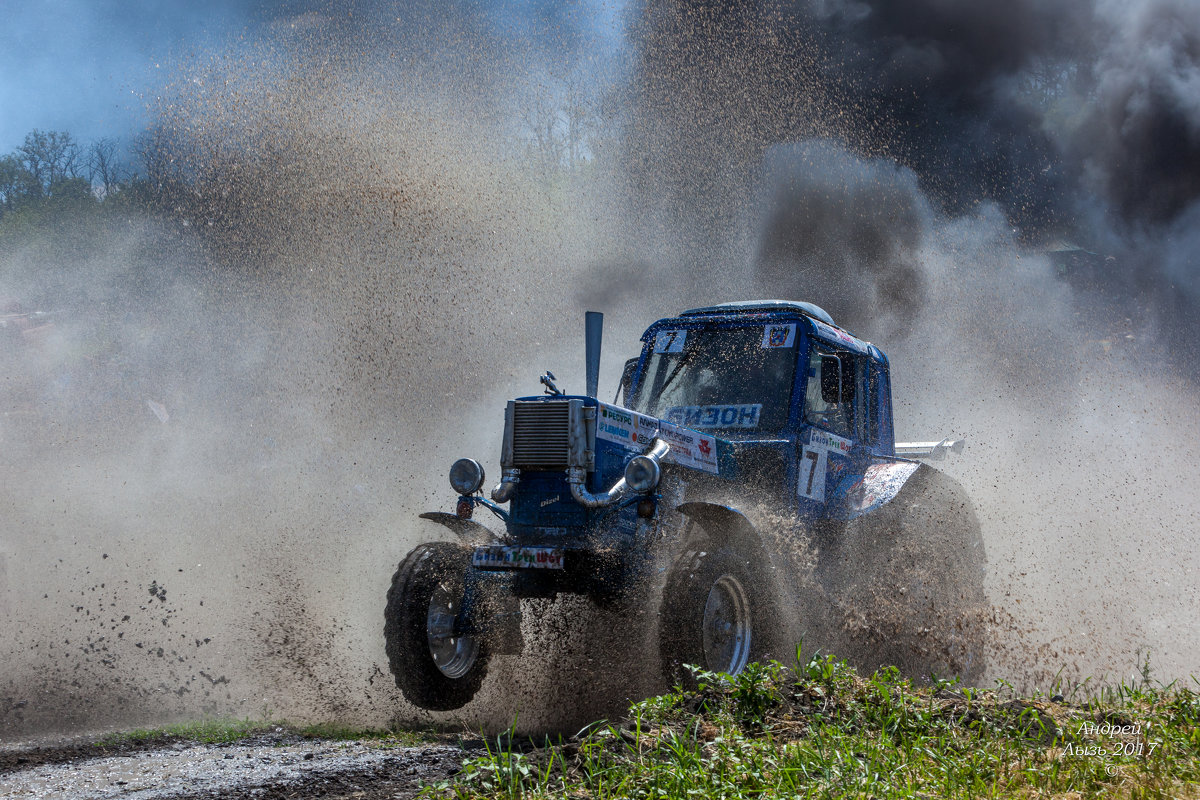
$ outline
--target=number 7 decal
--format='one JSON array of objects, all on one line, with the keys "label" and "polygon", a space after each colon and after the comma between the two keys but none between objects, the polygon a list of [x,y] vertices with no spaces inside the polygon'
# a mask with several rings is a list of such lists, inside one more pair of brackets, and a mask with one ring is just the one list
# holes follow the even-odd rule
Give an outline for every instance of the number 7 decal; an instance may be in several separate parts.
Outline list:
[{"label": "number 7 decal", "polygon": [[799,496],[820,502],[825,502],[825,480],[827,469],[828,450],[821,448],[806,448],[802,449],[799,469],[798,492]]},{"label": "number 7 decal", "polygon": [[654,353],[682,353],[686,341],[687,329],[673,330],[659,331],[656,335],[654,349]]}]

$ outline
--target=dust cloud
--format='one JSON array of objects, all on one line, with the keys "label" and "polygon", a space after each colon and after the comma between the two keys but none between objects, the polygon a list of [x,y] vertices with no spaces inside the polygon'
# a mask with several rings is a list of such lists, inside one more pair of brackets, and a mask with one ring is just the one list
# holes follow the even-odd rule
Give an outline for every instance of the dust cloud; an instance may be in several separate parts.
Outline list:
[{"label": "dust cloud", "polygon": [[[582,309],[606,312],[604,386],[612,386],[647,323],[690,306],[767,296],[812,300],[890,355],[899,439],[966,435],[967,451],[944,466],[975,501],[990,559],[987,592],[1005,619],[988,676],[1044,687],[1050,676],[1123,678],[1147,650],[1157,678],[1183,677],[1197,660],[1197,506],[1181,473],[1200,453],[1200,408],[1179,333],[1193,329],[1195,294],[1171,290],[1170,275],[1194,276],[1184,188],[1127,228],[1128,198],[1100,205],[1084,191],[1101,173],[1100,150],[1076,155],[1079,140],[1005,116],[1009,82],[1046,50],[1042,38],[988,61],[986,92],[912,78],[872,95],[869,76],[904,53],[929,69],[955,25],[914,50],[869,4],[820,4],[829,14],[778,7],[635,3],[625,8],[620,52],[599,57],[584,12],[507,29],[487,13],[421,5],[400,15],[365,3],[356,15],[315,11],[281,18],[265,35],[178,64],[144,143],[159,216],[131,215],[101,237],[94,257],[74,262],[41,245],[2,253],[0,286],[54,314],[52,331],[8,358],[2,460],[0,734],[7,736],[214,715],[503,725],[540,707],[566,666],[531,672],[501,665],[485,684],[489,708],[433,717],[405,706],[388,673],[381,640],[383,597],[396,563],[417,541],[442,537],[415,518],[449,503],[445,466],[468,454],[495,471],[504,399],[537,391],[537,374],[549,367],[570,392],[582,387]],[[1081,270],[1062,263],[1049,245],[1065,216],[1081,231],[1108,231]],[[1100,73],[1129,51],[1113,40],[1071,56]],[[987,143],[1015,124],[1022,133],[998,150],[973,152],[952,134]],[[537,614],[547,642],[579,635]],[[887,104],[919,85],[930,104]]]},{"label": "dust cloud", "polygon": [[[549,187],[501,107],[516,88],[502,84],[514,72],[464,20],[405,19],[403,29],[348,30],[329,17],[305,14],[266,40],[181,64],[176,84],[165,88],[144,147],[161,220],[128,219],[85,263],[61,263],[35,250],[10,254],[2,268],[7,291],[54,311],[52,332],[10,353],[23,372],[6,399],[3,560],[6,628],[0,730],[9,733],[156,722],[197,713],[386,722],[403,709],[381,650],[383,598],[396,563],[420,539],[445,537],[416,518],[421,511],[447,508],[446,468],[455,457],[498,452],[502,396],[535,391],[540,369],[555,369],[569,389],[583,362],[564,341],[575,331],[573,297],[549,288],[570,283],[596,233],[574,184]],[[411,25],[430,25],[418,38],[432,47],[446,27],[461,41],[412,65]]]}]

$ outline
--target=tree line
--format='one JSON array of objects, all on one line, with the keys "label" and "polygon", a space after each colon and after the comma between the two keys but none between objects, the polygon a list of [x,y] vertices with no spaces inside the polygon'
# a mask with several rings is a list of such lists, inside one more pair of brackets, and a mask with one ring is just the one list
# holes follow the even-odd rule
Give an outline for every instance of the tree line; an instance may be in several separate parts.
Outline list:
[{"label": "tree line", "polygon": [[[105,137],[89,143],[79,142],[70,132],[33,129],[13,151],[0,156],[0,273],[7,265],[28,275],[43,268],[82,260],[102,253],[106,245],[106,234],[128,229],[131,221],[154,219],[182,228],[190,226],[203,210],[198,200],[211,199],[201,193],[196,176],[180,166],[195,161],[181,158],[180,145],[155,126],[139,134],[127,152],[114,138]],[[16,262],[4,259],[16,255]]]},{"label": "tree line", "polygon": [[24,142],[9,154],[0,156],[0,219],[14,212],[25,210],[44,210],[47,206],[69,201],[73,203],[83,200],[101,201],[118,193],[137,177],[134,170],[119,159],[117,142],[109,137],[82,146],[69,132],[35,130],[26,135]]},{"label": "tree line", "polygon": [[[119,266],[128,279],[124,287],[155,284],[143,281],[183,238],[145,238],[148,225],[161,232],[187,228],[189,218],[165,201],[187,195],[188,186],[164,181],[151,171],[147,135],[138,136],[131,153],[110,137],[83,144],[67,131],[34,129],[12,152],[0,155],[0,297],[15,298],[25,305],[58,309],[74,304],[86,305],[97,285],[87,279],[87,272],[99,264],[109,267]],[[108,261],[116,244],[120,256]],[[141,239],[122,238],[136,232]]]}]

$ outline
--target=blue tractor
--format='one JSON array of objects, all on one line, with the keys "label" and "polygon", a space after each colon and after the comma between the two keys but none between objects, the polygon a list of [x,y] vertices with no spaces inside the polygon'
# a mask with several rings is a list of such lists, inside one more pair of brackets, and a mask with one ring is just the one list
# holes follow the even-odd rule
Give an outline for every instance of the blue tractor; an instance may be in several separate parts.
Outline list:
[{"label": "blue tractor", "polygon": [[[982,641],[964,631],[963,619],[987,607],[983,589],[984,549],[972,504],[955,481],[921,462],[961,448],[961,441],[894,443],[889,362],[883,351],[841,329],[825,311],[807,302],[769,300],[700,307],[654,323],[645,331],[641,354],[627,362],[614,403],[597,399],[601,315],[588,312],[586,395],[564,395],[547,373],[545,395],[515,399],[506,404],[500,480],[484,497],[484,468],[474,459],[459,459],[450,469],[450,482],[458,497],[455,513],[423,513],[453,534],[447,541],[419,545],[401,562],[392,582],[385,613],[385,642],[392,672],[406,699],[427,710],[451,710],[467,704],[479,690],[493,655],[522,653],[521,600],[579,593],[605,609],[649,609],[663,677],[668,685],[689,679],[686,664],[734,675],[752,661],[796,651],[785,620],[803,616],[803,624],[866,654],[867,662],[899,664],[910,672],[978,679],[983,669]],[[812,554],[807,570],[786,556],[793,539]],[[482,507],[504,523],[499,533],[473,519]]]}]

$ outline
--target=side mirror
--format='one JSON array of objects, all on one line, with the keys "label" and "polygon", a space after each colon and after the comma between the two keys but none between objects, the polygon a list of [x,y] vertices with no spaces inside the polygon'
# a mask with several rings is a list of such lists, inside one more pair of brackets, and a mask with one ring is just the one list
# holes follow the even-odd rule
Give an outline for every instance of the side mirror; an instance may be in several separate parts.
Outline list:
[{"label": "side mirror", "polygon": [[836,356],[821,356],[821,386],[822,400],[828,404],[853,402],[855,395],[854,361],[850,358],[844,361]]},{"label": "side mirror", "polygon": [[841,360],[835,356],[821,356],[820,376],[821,392],[822,401],[827,404],[835,404],[840,402],[842,394],[842,367]]},{"label": "side mirror", "polygon": [[630,402],[630,399],[633,387],[633,379],[639,359],[639,357],[635,357],[626,361],[623,370],[617,395],[614,399],[615,404],[622,395],[626,403]]}]

